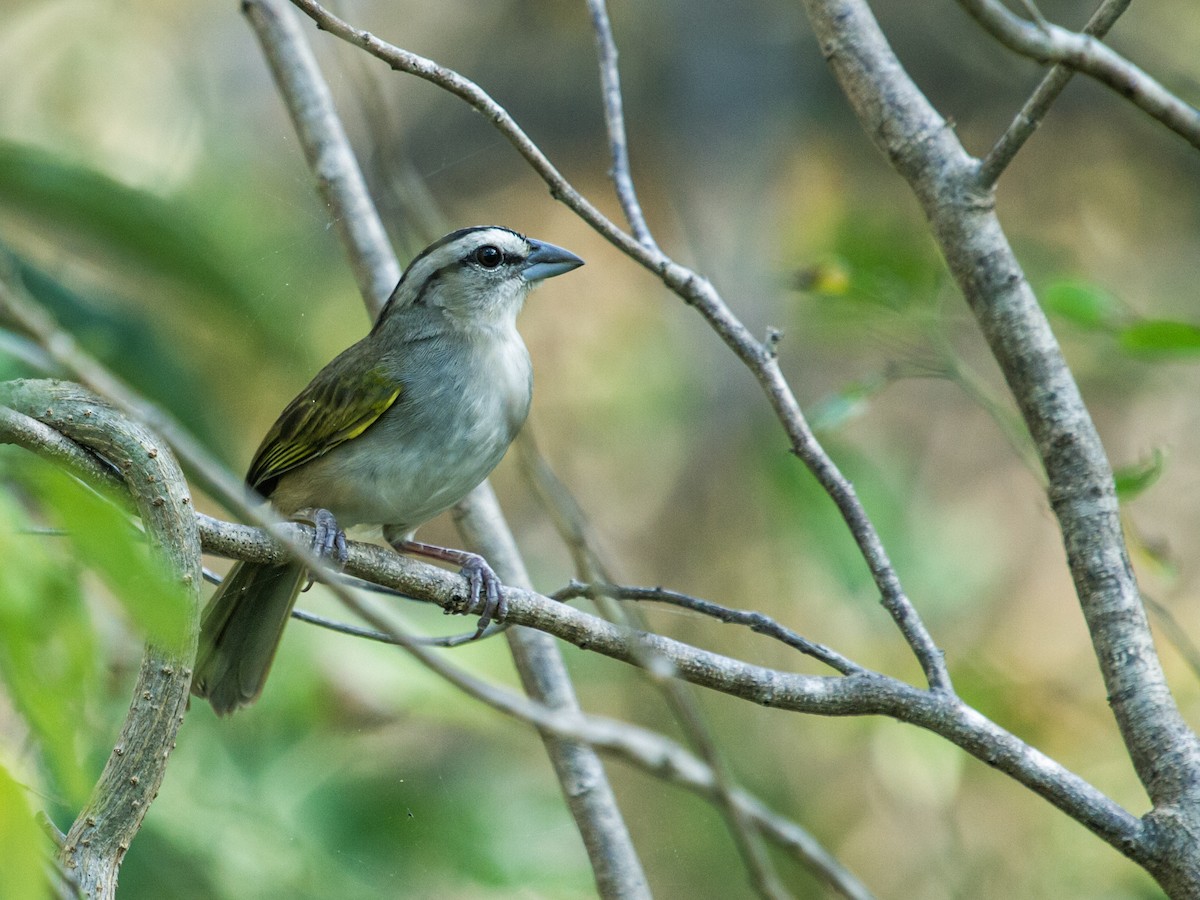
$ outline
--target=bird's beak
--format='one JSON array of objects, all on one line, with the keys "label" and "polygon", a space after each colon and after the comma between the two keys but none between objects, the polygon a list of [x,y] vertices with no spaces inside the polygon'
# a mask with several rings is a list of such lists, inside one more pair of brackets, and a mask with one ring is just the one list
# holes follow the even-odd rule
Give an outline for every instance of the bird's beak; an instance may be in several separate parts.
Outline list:
[{"label": "bird's beak", "polygon": [[535,282],[565,273],[584,265],[584,261],[573,253],[555,245],[529,238],[529,242],[533,250],[527,258],[521,273],[526,282]]}]

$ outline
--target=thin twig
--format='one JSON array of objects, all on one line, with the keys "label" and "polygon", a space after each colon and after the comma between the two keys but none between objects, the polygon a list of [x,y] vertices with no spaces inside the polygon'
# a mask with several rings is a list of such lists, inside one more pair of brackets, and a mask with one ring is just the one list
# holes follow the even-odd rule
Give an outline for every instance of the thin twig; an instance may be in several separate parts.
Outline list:
[{"label": "thin twig", "polygon": [[999,41],[1013,51],[1042,63],[1059,63],[1089,76],[1107,86],[1196,147],[1200,149],[1200,110],[1185,102],[1140,68],[1089,34],[1074,32],[1049,23],[1041,24],[1018,17],[997,0],[959,0],[959,4]]},{"label": "thin twig", "polygon": [[[979,186],[986,190],[991,188],[1039,126],[1053,104],[1076,72],[1060,62],[1052,66],[1001,137],[982,161],[978,175]],[[1084,27],[1083,33],[1099,39],[1103,38],[1129,6],[1132,0],[1104,0]]]},{"label": "thin twig", "polygon": [[[388,634],[335,620],[296,608],[292,610],[291,618],[336,632],[382,643],[396,643]],[[468,644],[474,644],[504,632],[510,626],[493,623],[480,635],[476,630],[443,637],[427,637],[413,636],[411,640],[424,646],[448,648],[454,648]],[[401,592],[362,579],[341,575],[332,579],[360,590],[385,594],[394,597],[404,597]],[[223,582],[223,577],[206,567],[202,569],[205,582],[218,586]],[[5,414],[13,412],[0,407],[0,427],[5,423]]]},{"label": "thin twig", "polygon": [[863,674],[870,671],[826,646],[808,639],[784,626],[765,614],[750,610],[733,609],[710,601],[660,587],[642,587],[611,584],[598,584],[574,581],[550,596],[554,599],[563,601],[576,597],[608,596],[615,599],[661,603],[687,609],[716,619],[724,623],[742,625],[757,633],[773,638],[825,664],[844,675]]},{"label": "thin twig", "polygon": [[[339,633],[382,643],[394,644],[398,643],[390,632],[369,629],[338,621],[299,609],[292,609],[292,618]],[[474,644],[501,633],[506,627],[502,625],[487,630],[477,637],[475,631],[443,637],[409,636],[408,640],[415,644],[426,647],[453,648],[468,644]]]},{"label": "thin twig", "polygon": [[612,161],[611,175],[617,196],[634,238],[648,249],[658,251],[658,247],[648,226],[637,195],[631,172],[623,108],[623,96],[620,84],[618,64],[618,53],[605,0],[587,0],[595,38],[601,84],[601,93]]}]

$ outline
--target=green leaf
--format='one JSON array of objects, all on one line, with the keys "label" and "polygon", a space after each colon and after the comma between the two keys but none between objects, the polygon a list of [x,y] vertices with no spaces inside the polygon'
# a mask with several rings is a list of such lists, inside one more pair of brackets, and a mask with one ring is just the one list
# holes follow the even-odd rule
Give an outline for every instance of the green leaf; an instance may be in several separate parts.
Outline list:
[{"label": "green leaf", "polygon": [[1050,284],[1042,293],[1042,306],[1049,313],[1087,330],[1110,332],[1117,328],[1122,311],[1119,303],[1114,296],[1096,285],[1074,280],[1065,280]]},{"label": "green leaf", "polygon": [[812,428],[818,432],[834,430],[865,413],[869,406],[870,400],[889,383],[884,377],[877,376],[848,384],[841,392],[823,400],[812,409],[809,417]]},{"label": "green leaf", "polygon": [[0,855],[0,897],[37,899],[50,897],[49,886],[44,876],[46,861],[45,841],[34,819],[23,789],[4,767],[0,765],[0,847],[5,848]]},{"label": "green leaf", "polygon": [[1164,469],[1165,453],[1159,448],[1154,448],[1150,458],[1130,465],[1118,468],[1114,473],[1115,484],[1118,497],[1122,502],[1131,500],[1151,486],[1159,479]]},{"label": "green leaf", "polygon": [[[78,731],[86,699],[97,683],[98,670],[95,634],[79,592],[78,567],[60,538],[36,532],[35,525],[16,501],[9,486],[0,490],[0,556],[0,598],[0,673],[12,702],[34,735],[56,790],[68,803],[79,804],[86,798],[92,781],[85,769]],[[0,896],[19,896],[0,890]]]},{"label": "green leaf", "polygon": [[197,225],[189,209],[182,204],[122,184],[94,170],[56,156],[41,148],[0,141],[0,201],[9,211],[19,211],[58,232],[70,232],[123,257],[128,264],[139,270],[151,270],[174,279],[183,279],[217,297],[235,295],[241,288],[229,275],[222,258]]},{"label": "green leaf", "polygon": [[97,572],[127,612],[134,625],[152,642],[164,648],[182,648],[187,628],[190,599],[178,579],[174,577],[163,560],[153,552],[146,537],[134,527],[124,512],[106,498],[52,466],[41,465],[32,483],[49,514],[67,533],[80,561]]},{"label": "green leaf", "polygon": [[898,312],[927,308],[944,278],[944,267],[931,240],[917,229],[889,216],[872,213],[849,215],[840,225],[833,250],[837,268],[833,274],[837,290],[821,292],[826,296],[835,296],[852,302],[865,303]]},{"label": "green leaf", "polygon": [[1139,356],[1200,356],[1200,325],[1186,322],[1169,320],[1144,320],[1124,328],[1119,335],[1120,345],[1125,352]]}]

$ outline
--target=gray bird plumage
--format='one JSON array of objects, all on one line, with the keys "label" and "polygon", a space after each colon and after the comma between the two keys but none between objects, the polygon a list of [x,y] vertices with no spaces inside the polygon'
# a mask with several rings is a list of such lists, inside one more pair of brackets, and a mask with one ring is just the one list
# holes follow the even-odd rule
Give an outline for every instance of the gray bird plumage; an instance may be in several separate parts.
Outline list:
[{"label": "gray bird plumage", "polygon": [[[481,226],[452,232],[415,257],[368,335],[331,361],[286,408],[257,451],[246,481],[284,515],[321,519],[324,549],[331,549],[337,529],[357,525],[380,525],[396,549],[459,562],[471,583],[472,596],[487,599],[482,626],[503,602],[497,579],[483,560],[471,554],[409,542],[414,529],[459,501],[490,474],[527,418],[533,377],[528,354],[515,324],[527,293],[541,280],[575,269],[584,262],[567,251],[498,226]],[[254,700],[260,694],[285,625],[306,575],[301,565],[269,566],[237,563],[205,611],[192,693],[207,698],[222,715]]]}]

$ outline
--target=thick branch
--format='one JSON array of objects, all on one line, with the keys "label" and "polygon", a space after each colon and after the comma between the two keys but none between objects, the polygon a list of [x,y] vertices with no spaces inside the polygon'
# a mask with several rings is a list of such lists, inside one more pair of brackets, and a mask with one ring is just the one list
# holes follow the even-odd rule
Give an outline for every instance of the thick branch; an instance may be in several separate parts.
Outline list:
[{"label": "thick branch", "polygon": [[[8,408],[0,419],[0,439],[34,449],[45,439],[55,461],[80,460],[67,467],[111,485],[113,471],[90,455],[72,453],[62,441],[61,434],[99,454],[119,471],[155,547],[193,599],[187,630],[178,647],[146,646],[131,704],[119,737],[88,802],[69,830],[59,856],[86,896],[98,900],[115,896],[119,867],[162,782],[186,705],[197,644],[201,577],[199,531],[186,482],[171,453],[145,427],[130,420],[100,398],[72,383],[45,381],[7,382],[0,399]],[[42,429],[24,419],[25,415],[43,424]],[[43,426],[52,428],[58,437],[47,436]]]},{"label": "thick branch", "polygon": [[[1032,789],[1129,855],[1134,855],[1141,832],[1140,822],[1083,780],[951,696],[915,688],[896,679],[873,673],[845,677],[801,675],[768,669],[697,648],[672,639],[626,628],[528,591],[513,587],[508,589],[510,622],[547,632],[578,647],[636,665],[648,649],[685,679],[695,684],[765,706],[828,716],[886,715],[931,730]],[[461,611],[465,582],[460,576],[373,545],[350,542],[346,573],[392,588],[408,597],[437,604],[446,610]],[[258,529],[200,518],[205,551],[270,564],[289,558],[289,551]],[[312,531],[296,523],[291,532],[301,544]]]},{"label": "thick branch", "polygon": [[[1200,744],[1182,719],[1164,680],[1123,540],[1111,470],[1096,430],[1054,337],[994,213],[990,197],[977,193],[976,165],[899,65],[864,0],[806,0],[806,6],[825,54],[866,131],[907,180],[924,207],[934,235],[1005,376],[1038,448],[1049,481],[1049,498],[1059,522],[1072,575],[1115,716],[1134,765],[1157,810],[1173,812],[1176,804],[1186,804],[1194,816],[1200,782]],[[1192,884],[1200,882],[1196,834],[1175,833],[1194,849],[1182,859],[1163,842],[1144,852],[1161,854],[1150,869],[1168,881],[1182,869],[1191,869]]]}]

